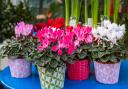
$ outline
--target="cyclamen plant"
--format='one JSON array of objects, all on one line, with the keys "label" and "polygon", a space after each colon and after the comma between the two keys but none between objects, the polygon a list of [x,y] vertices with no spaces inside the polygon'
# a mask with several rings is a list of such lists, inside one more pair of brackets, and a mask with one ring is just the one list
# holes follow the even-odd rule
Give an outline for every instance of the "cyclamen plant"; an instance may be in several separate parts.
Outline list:
[{"label": "cyclamen plant", "polygon": [[[67,58],[66,54],[69,53],[67,54],[72,54],[72,53],[74,49],[72,45],[73,43],[73,33],[69,32],[68,33],[63,30],[58,28],[58,29],[55,30],[54,28],[50,27],[44,27],[43,29],[38,31],[37,34],[37,36],[39,43],[37,46],[37,50],[36,48],[35,50],[31,56],[32,57],[36,60],[33,62],[37,64],[37,65],[45,67],[49,69],[53,69],[60,66],[63,66],[65,61],[67,60]],[[66,53],[66,48],[69,51],[67,52]]]},{"label": "cyclamen plant", "polygon": [[29,51],[27,50],[31,47],[29,47],[30,43],[32,43],[32,39],[31,36],[28,36],[32,33],[33,25],[24,23],[25,22],[21,22],[17,23],[17,24],[15,28],[15,33],[16,37],[12,37],[11,39],[6,40],[3,44],[3,45],[0,50],[0,53],[1,57],[14,57],[18,58],[20,57],[24,58],[25,57],[25,53]]},{"label": "cyclamen plant", "polygon": [[120,25],[122,26],[115,24],[117,23],[112,23],[108,20],[106,20],[102,22],[101,25],[102,26],[99,26],[95,29],[93,30],[93,34],[95,38],[95,41],[94,41],[92,46],[90,50],[91,51],[91,55],[92,59],[96,60],[97,61],[106,63],[109,62],[115,63],[120,61],[120,59],[125,58],[127,52],[126,51],[124,44],[123,39],[122,39],[125,33],[125,27],[124,25]]},{"label": "cyclamen plant", "polygon": [[69,62],[73,62],[77,60],[82,60],[86,58],[89,58],[90,54],[88,50],[89,50],[91,46],[90,46],[93,41],[92,28],[88,26],[81,26],[79,23],[77,26],[73,28],[74,27],[67,27],[67,29],[65,30],[73,32],[74,36],[73,40],[74,44],[74,48],[75,48],[74,52],[70,55],[69,56],[70,59]]},{"label": "cyclamen plant", "polygon": [[[29,55],[30,58],[28,59],[36,59],[31,61],[35,62],[34,63],[40,66],[46,67],[48,69],[53,69],[57,67],[62,66],[68,61],[72,61],[77,57],[79,56],[81,59],[85,57],[87,56],[86,50],[90,48],[89,47],[88,45],[93,42],[93,37],[91,31],[92,29],[89,27],[83,27],[79,25],[74,28],[69,26],[68,26],[66,30],[65,30],[62,28],[56,28],[56,29],[51,26],[47,26],[49,25],[45,26],[40,30],[37,31],[37,36],[36,34],[37,40],[37,44],[34,45],[37,45],[37,48],[31,46],[31,53]],[[79,49],[79,53],[78,51]],[[80,53],[80,57],[79,55]],[[84,54],[84,57],[83,56]]]}]

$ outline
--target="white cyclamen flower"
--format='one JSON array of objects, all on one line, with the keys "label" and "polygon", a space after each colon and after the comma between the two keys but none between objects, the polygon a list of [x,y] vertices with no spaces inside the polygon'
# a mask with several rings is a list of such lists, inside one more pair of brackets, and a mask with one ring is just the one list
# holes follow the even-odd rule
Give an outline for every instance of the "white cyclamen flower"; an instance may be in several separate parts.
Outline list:
[{"label": "white cyclamen flower", "polygon": [[114,45],[115,44],[118,42],[116,41],[120,39],[124,36],[125,32],[125,25],[120,25],[122,26],[115,24],[117,23],[112,23],[108,20],[104,20],[102,23],[102,25],[97,27],[97,28],[92,31],[92,32],[96,38],[99,38],[107,41],[111,41]]},{"label": "white cyclamen flower", "polygon": [[102,22],[104,27],[106,28],[111,25],[111,22],[109,20],[105,20]]}]

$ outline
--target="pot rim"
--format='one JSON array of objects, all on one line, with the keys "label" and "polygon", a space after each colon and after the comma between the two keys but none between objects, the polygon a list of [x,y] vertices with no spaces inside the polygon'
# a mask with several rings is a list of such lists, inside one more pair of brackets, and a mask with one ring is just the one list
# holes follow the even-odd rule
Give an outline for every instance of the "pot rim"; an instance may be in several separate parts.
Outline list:
[{"label": "pot rim", "polygon": [[121,62],[121,60],[117,61],[119,62],[105,62],[97,61],[93,61],[101,64],[117,64]]},{"label": "pot rim", "polygon": [[22,57],[11,56],[9,57],[7,58],[9,59],[13,59],[11,60],[20,59],[26,59]]},{"label": "pot rim", "polygon": [[[62,65],[64,66],[59,66],[54,69],[62,67],[66,67],[66,64]],[[46,68],[46,67],[38,65],[36,65],[37,67]]]},{"label": "pot rim", "polygon": [[79,62],[90,61],[89,59],[85,58],[86,59],[79,60],[75,60],[74,64],[76,62]]}]

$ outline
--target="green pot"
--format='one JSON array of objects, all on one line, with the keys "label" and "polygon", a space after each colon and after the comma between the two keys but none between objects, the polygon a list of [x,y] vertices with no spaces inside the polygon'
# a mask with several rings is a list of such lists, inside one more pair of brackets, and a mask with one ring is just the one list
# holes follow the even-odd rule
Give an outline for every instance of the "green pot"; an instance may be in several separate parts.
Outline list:
[{"label": "green pot", "polygon": [[38,70],[41,84],[42,89],[60,89],[64,87],[65,74],[66,66],[61,67],[57,67],[55,70],[51,71],[50,72],[45,69],[47,68],[41,67],[38,66]]}]

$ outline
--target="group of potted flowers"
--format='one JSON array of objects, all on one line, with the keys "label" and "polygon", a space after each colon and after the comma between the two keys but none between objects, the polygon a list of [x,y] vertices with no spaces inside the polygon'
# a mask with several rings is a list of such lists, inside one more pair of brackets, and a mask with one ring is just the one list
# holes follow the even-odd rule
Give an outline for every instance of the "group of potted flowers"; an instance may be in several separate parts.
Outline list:
[{"label": "group of potted flowers", "polygon": [[74,26],[69,26],[65,27],[65,23],[64,18],[58,18],[54,19],[49,19],[47,23],[38,23],[34,25],[21,22],[17,23],[17,24],[15,28],[15,35],[17,35],[9,40],[7,40],[3,43],[3,47],[0,50],[0,56],[4,57],[8,56],[9,60],[9,64],[10,70],[12,77],[20,78],[24,78],[30,76],[31,74],[31,63],[32,63],[37,66],[38,71],[42,88],[47,89],[60,89],[64,87],[65,71],[70,80],[85,80],[89,78],[90,70],[90,64],[94,59],[94,63],[96,80],[102,83],[107,84],[113,84],[118,82],[119,73],[121,60],[122,59],[124,58],[126,53],[127,53],[123,44],[123,40],[122,39],[125,33],[125,26],[123,25],[121,26],[111,22],[107,20],[104,20],[100,25],[95,28],[88,26],[82,26],[82,24],[79,24],[73,27]]}]

